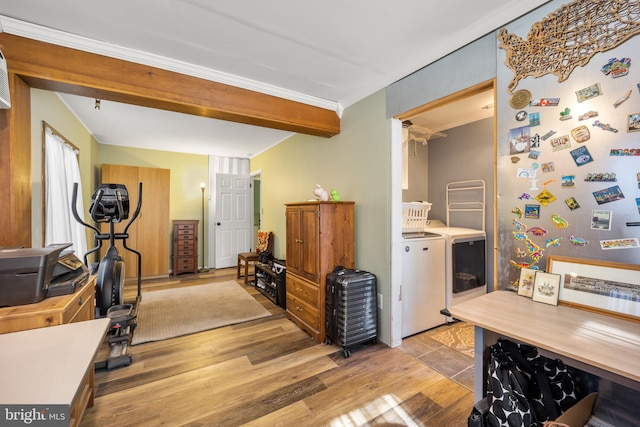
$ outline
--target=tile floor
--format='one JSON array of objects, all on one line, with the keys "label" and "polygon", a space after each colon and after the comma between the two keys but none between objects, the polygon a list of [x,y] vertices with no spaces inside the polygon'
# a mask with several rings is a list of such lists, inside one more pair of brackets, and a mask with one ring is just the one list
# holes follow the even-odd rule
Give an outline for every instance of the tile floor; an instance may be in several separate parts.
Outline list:
[{"label": "tile floor", "polygon": [[450,348],[432,339],[431,336],[441,332],[447,328],[451,328],[452,324],[446,324],[406,338],[403,341],[399,349],[412,356],[426,365],[455,381],[471,391],[473,391],[473,358]]}]

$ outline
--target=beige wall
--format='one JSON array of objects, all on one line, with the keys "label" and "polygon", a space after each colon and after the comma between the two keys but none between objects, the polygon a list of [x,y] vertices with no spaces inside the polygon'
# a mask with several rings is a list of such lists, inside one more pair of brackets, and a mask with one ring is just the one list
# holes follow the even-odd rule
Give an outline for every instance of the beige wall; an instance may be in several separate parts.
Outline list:
[{"label": "beige wall", "polygon": [[[170,221],[167,225],[169,232],[169,238],[172,239],[172,219],[189,219],[202,220],[202,194],[200,186],[200,182],[208,182],[208,156],[155,150],[131,148],[112,145],[100,144],[98,154],[99,164],[113,164],[166,169],[170,169],[170,208],[169,213]],[[203,242],[202,237],[202,224],[199,226],[199,242]],[[199,246],[199,265],[202,265],[202,250]],[[205,198],[205,217],[207,214],[207,202]],[[169,265],[171,265],[171,253],[169,253]],[[171,239],[168,248],[172,248]],[[129,191],[137,191],[137,188]]]},{"label": "beige wall", "polygon": [[[42,247],[43,243],[42,212],[42,175],[43,129],[42,122],[45,121],[52,127],[80,149],[79,164],[83,188],[83,200],[88,211],[90,198],[96,184],[95,166],[97,157],[98,145],[96,141],[79,120],[70,112],[66,106],[55,93],[37,89],[31,89],[31,138],[32,142],[31,151],[32,207],[32,247]],[[92,233],[88,233],[88,248],[93,247]]]},{"label": "beige wall", "polygon": [[[155,150],[137,149],[110,145],[98,144],[81,122],[75,117],[55,93],[37,89],[31,89],[32,113],[32,190],[33,194],[32,207],[32,246],[42,247],[42,121],[45,121],[80,149],[80,168],[83,186],[83,196],[86,214],[89,208],[91,196],[100,180],[100,164],[114,164],[171,169],[170,208],[170,219],[201,219],[202,209],[200,183],[208,181],[208,157],[204,155],[196,155]],[[93,248],[93,233],[88,231],[88,247]],[[172,227],[171,222],[166,226],[171,233]],[[207,208],[205,199],[205,215]]]},{"label": "beige wall", "polygon": [[[355,213],[356,267],[377,274],[378,292],[382,294],[385,302],[390,300],[390,207],[391,157],[390,148],[391,130],[390,120],[385,119],[385,96],[383,90],[346,109],[341,120],[341,134],[329,139],[298,134],[250,160],[251,172],[261,170],[263,218],[262,228],[272,230],[275,236],[274,253],[277,258],[286,258],[284,203],[313,199],[312,191],[318,182],[327,190],[337,189],[343,200],[352,200],[356,202]],[[379,320],[380,341],[389,343],[391,326],[390,304],[385,304]]]}]

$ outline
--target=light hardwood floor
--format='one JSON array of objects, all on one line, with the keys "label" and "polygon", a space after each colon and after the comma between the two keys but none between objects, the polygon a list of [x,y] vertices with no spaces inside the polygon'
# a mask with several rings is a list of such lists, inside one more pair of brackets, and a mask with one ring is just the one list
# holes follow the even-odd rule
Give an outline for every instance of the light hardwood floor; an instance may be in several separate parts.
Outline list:
[{"label": "light hardwood floor", "polygon": [[[134,360],[130,366],[96,373],[96,403],[84,413],[81,426],[313,426],[464,426],[473,403],[471,358],[439,344],[429,337],[445,326],[405,339],[402,346],[392,349],[383,344],[365,345],[354,350],[346,360],[337,346],[316,343],[287,319],[284,312],[250,286],[242,286],[274,315],[267,318],[158,342],[129,347]],[[235,268],[194,275],[187,275],[143,282],[143,292],[235,279]],[[131,300],[135,295],[135,284],[127,284],[126,299]]]}]

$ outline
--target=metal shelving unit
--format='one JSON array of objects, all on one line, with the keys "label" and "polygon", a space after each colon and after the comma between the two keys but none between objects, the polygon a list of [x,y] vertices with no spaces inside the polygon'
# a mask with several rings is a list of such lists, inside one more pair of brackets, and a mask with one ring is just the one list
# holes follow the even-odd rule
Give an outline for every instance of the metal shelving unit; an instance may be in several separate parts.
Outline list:
[{"label": "metal shelving unit", "polygon": [[[485,232],[485,217],[486,189],[485,180],[471,180],[451,182],[446,185],[446,222],[447,226],[452,226],[451,221],[451,213],[468,212],[477,212],[481,213],[481,230]],[[455,194],[461,195],[456,199]]]}]

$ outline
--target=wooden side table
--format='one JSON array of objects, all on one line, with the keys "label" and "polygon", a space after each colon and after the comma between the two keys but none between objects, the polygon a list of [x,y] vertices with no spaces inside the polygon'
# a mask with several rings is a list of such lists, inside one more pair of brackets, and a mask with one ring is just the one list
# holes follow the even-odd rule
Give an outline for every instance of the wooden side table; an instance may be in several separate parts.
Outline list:
[{"label": "wooden side table", "polygon": [[94,319],[95,313],[95,291],[96,275],[89,277],[87,282],[73,294],[47,298],[37,303],[24,305],[0,308],[0,334],[76,322]]}]

